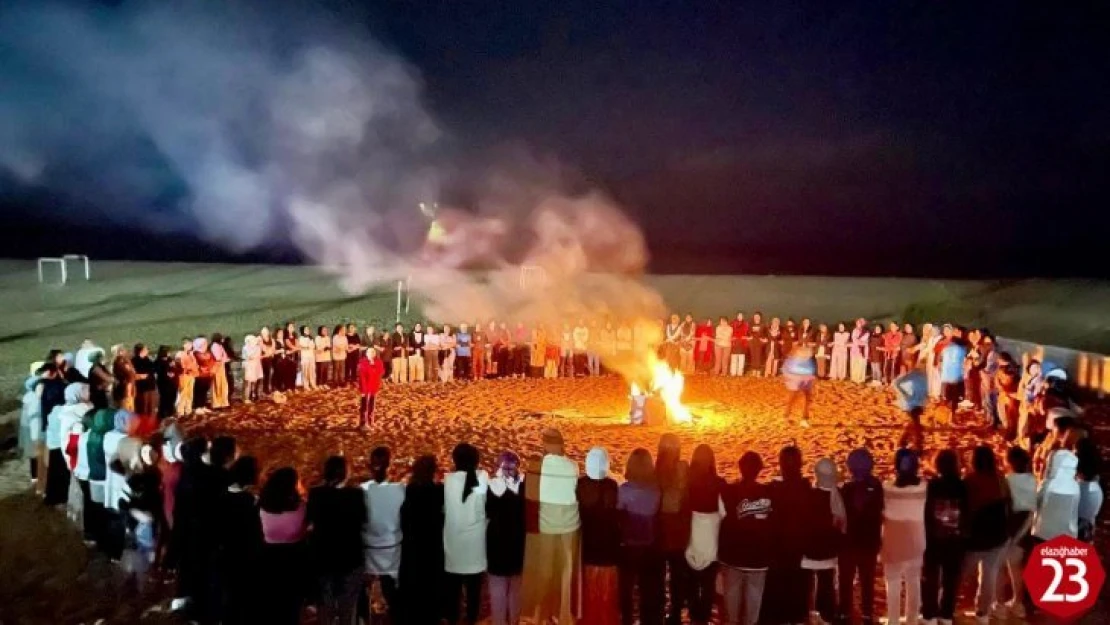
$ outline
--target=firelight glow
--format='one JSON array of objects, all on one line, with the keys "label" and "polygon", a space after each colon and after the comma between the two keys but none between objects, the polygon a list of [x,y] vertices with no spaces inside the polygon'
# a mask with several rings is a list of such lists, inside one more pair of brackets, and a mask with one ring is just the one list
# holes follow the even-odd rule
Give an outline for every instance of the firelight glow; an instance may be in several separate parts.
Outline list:
[{"label": "firelight glow", "polygon": [[[684,376],[678,371],[671,368],[668,363],[652,355],[648,368],[651,372],[650,386],[648,393],[659,397],[666,407],[668,418],[671,422],[680,423],[691,423],[693,419],[691,413],[681,400],[684,387]],[[644,392],[636,381],[631,381],[630,394],[634,396],[644,395]]]}]

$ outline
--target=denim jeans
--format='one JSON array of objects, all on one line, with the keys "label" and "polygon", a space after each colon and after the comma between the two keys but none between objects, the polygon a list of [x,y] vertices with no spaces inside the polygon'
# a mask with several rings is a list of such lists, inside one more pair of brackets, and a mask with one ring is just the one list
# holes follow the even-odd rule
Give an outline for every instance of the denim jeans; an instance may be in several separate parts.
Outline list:
[{"label": "denim jeans", "polygon": [[491,617],[492,625],[518,625],[520,621],[521,609],[521,585],[522,579],[521,575],[506,576],[488,575],[488,591],[491,608]]},{"label": "denim jeans", "polygon": [[721,569],[723,574],[725,615],[727,625],[756,625],[759,619],[767,571],[743,569],[722,565]]},{"label": "denim jeans", "polygon": [[998,547],[994,549],[983,551],[972,551],[967,553],[964,563],[964,571],[965,575],[974,568],[978,568],[978,591],[976,597],[976,611],[979,616],[989,614],[995,601],[997,586],[998,576],[1004,553],[1004,547]]},{"label": "denim jeans", "polygon": [[362,595],[362,591],[365,581],[365,575],[363,569],[356,569],[347,573],[325,574],[320,577],[320,601],[318,622],[322,625],[355,625],[356,621],[358,601]]}]

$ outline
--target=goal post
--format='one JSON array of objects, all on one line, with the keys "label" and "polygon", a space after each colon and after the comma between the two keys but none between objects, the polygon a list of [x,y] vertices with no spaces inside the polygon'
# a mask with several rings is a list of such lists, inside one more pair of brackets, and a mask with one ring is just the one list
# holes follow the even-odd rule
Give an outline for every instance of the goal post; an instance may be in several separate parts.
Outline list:
[{"label": "goal post", "polygon": [[60,272],[60,284],[64,285],[67,281],[67,272],[66,263],[63,258],[53,257],[40,257],[37,261],[37,270],[38,280],[40,284],[45,283],[46,279],[45,271],[47,267],[56,266]]},{"label": "goal post", "polygon": [[83,263],[84,276],[86,281],[90,281],[90,263],[87,255],[79,254],[67,254],[61,257],[66,265],[71,261],[79,262]]}]

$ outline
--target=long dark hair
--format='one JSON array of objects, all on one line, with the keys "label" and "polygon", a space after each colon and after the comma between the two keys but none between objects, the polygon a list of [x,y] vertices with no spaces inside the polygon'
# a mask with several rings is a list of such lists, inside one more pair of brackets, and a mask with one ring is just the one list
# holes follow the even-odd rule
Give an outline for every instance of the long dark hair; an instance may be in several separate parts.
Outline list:
[{"label": "long dark hair", "polygon": [[681,454],[680,441],[676,435],[668,433],[663,435],[660,439],[655,460],[655,477],[662,489],[671,486],[679,480],[679,469]]},{"label": "long dark hair", "polygon": [[299,475],[293,467],[282,467],[273,472],[262,487],[259,498],[259,506],[261,510],[273,514],[278,514],[297,510],[302,505],[302,499],[299,490]]},{"label": "long dark hair", "polygon": [[391,452],[389,448],[385,446],[379,446],[372,450],[369,457],[369,467],[371,474],[371,479],[376,482],[381,483],[386,481],[388,476],[388,472],[391,462]]},{"label": "long dark hair", "polygon": [[972,469],[977,473],[994,476],[998,474],[998,469],[996,455],[991,447],[984,445],[980,445],[973,450],[972,459]]},{"label": "long dark hair", "polygon": [[721,481],[718,475],[714,452],[708,444],[701,444],[695,447],[690,464],[689,481],[690,504],[695,512],[717,512],[721,487]]},{"label": "long dark hair", "polygon": [[434,455],[427,454],[419,457],[414,460],[409,481],[409,486],[417,486],[430,485],[434,484],[438,468],[438,462]]},{"label": "long dark hair", "polygon": [[473,491],[478,485],[477,470],[480,458],[479,450],[468,443],[461,443],[453,449],[452,456],[456,471],[460,471],[465,473],[465,479],[462,497],[462,501],[465,502]]},{"label": "long dark hair", "polygon": [[348,472],[346,459],[342,456],[335,455],[330,457],[325,461],[323,469],[323,475],[326,486],[336,486],[343,483],[347,478]]},{"label": "long dark hair", "polygon": [[656,481],[657,469],[653,471],[651,454],[647,449],[641,448],[637,448],[632,453],[627,460],[625,472],[625,478],[631,483],[642,485],[651,485]]},{"label": "long dark hair", "polygon": [[779,468],[783,481],[802,480],[803,460],[803,456],[801,450],[796,446],[790,445],[785,447],[780,451],[779,458]]}]

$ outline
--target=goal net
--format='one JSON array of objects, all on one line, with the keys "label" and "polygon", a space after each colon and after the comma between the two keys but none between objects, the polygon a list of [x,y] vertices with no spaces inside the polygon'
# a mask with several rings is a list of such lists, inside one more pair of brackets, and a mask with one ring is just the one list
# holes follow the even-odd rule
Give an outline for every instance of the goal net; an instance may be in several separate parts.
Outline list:
[{"label": "goal net", "polygon": [[37,273],[39,283],[66,284],[71,276],[70,263],[77,263],[77,269],[74,275],[83,276],[87,282],[90,278],[90,264],[87,256],[78,254],[68,254],[60,257],[40,257],[37,262]]}]

